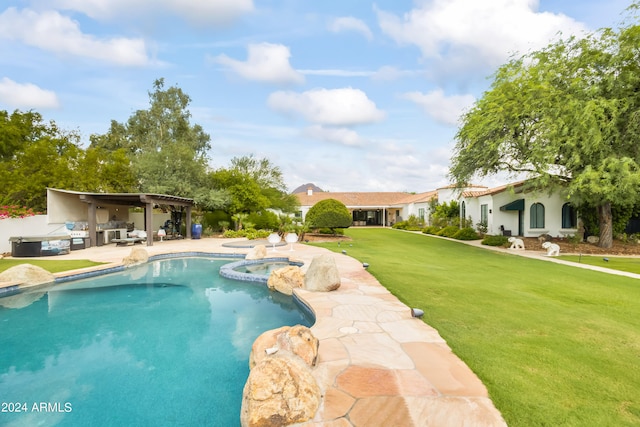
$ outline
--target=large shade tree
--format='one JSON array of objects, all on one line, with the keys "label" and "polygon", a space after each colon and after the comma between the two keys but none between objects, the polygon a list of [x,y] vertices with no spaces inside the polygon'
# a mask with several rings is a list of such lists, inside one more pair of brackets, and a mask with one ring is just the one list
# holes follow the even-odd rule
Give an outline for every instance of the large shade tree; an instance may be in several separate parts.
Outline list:
[{"label": "large shade tree", "polygon": [[603,29],[584,37],[558,41],[541,50],[511,60],[496,72],[491,87],[463,117],[461,126],[456,136],[456,145],[449,176],[461,186],[475,178],[505,171],[529,176],[533,187],[549,190],[563,189],[568,200],[577,205],[597,206],[600,226],[600,247],[612,247],[612,205],[630,206],[640,202],[640,28],[636,14],[640,4],[636,1],[629,9],[630,24],[622,24],[618,30]]},{"label": "large shade tree", "polygon": [[206,186],[208,167],[208,152],[210,148],[210,137],[200,125],[191,123],[191,114],[188,108],[191,101],[189,96],[176,86],[165,88],[164,79],[156,79],[153,85],[153,91],[149,92],[149,109],[136,111],[125,124],[112,120],[109,131],[103,135],[91,135],[91,148],[101,148],[109,151],[124,150],[130,158],[137,181],[137,190],[145,192],[168,194],[196,199],[196,203],[206,208],[222,207],[227,201],[225,195]]}]

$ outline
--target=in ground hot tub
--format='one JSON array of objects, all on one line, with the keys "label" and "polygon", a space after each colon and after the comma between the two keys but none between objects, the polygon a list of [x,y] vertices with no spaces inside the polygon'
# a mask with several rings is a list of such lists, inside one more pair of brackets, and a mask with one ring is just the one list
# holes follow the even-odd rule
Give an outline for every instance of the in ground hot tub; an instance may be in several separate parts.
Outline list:
[{"label": "in ground hot tub", "polygon": [[10,237],[9,240],[12,244],[12,257],[30,257],[47,256],[68,254],[70,252],[71,238],[69,235],[48,235],[46,236],[28,236]]}]

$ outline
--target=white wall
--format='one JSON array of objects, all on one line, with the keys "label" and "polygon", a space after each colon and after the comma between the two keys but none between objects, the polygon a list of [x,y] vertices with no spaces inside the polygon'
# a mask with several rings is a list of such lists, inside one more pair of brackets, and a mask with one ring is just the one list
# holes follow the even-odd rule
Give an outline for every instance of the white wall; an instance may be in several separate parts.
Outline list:
[{"label": "white wall", "polygon": [[10,218],[0,220],[0,253],[11,253],[11,243],[8,238],[12,237],[29,236],[58,235],[68,234],[64,223],[50,224],[47,219],[47,215],[38,215],[34,216],[21,218]]}]

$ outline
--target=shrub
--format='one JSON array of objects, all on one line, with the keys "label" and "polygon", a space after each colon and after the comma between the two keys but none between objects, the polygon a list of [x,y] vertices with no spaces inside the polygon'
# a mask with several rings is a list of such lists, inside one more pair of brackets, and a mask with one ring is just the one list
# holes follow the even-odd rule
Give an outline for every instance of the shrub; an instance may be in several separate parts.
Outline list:
[{"label": "shrub", "polygon": [[459,227],[452,225],[445,227],[436,233],[439,236],[447,237],[451,238],[459,231]]},{"label": "shrub", "polygon": [[258,212],[250,213],[247,218],[244,226],[248,228],[246,224],[249,222],[253,224],[255,229],[266,229],[273,230],[278,229],[279,225],[279,220],[278,216],[274,213],[270,211],[265,210]]},{"label": "shrub", "polygon": [[500,235],[488,235],[486,236],[485,236],[481,243],[481,244],[491,246],[505,246],[508,242],[508,237]]},{"label": "shrub", "polygon": [[436,226],[427,226],[421,231],[426,234],[437,235],[441,228],[440,228]]},{"label": "shrub", "polygon": [[392,225],[392,228],[396,229],[400,229],[405,230],[408,225],[408,222],[406,221],[401,221],[397,222]]},{"label": "shrub", "polygon": [[459,230],[452,236],[454,239],[461,240],[475,240],[480,238],[480,237],[473,228],[469,227],[467,227]]},{"label": "shrub", "polygon": [[343,203],[334,199],[326,199],[315,204],[308,212],[305,219],[306,223],[312,228],[329,228],[333,229],[338,228],[348,228],[352,222],[352,215]]},{"label": "shrub", "polygon": [[[216,231],[224,231],[224,229],[229,227],[231,219],[231,216],[227,213],[221,210],[217,210],[212,212],[204,212],[202,220],[203,229],[210,227]],[[226,223],[226,227],[222,223]]]},{"label": "shrub", "polygon": [[344,230],[340,229],[321,228],[316,231],[320,234],[333,235],[344,235]]}]

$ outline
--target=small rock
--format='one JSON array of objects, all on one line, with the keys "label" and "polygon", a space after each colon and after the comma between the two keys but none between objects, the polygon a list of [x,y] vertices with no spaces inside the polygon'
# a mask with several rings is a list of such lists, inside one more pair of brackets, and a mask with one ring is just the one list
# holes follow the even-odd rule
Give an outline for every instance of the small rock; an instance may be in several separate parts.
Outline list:
[{"label": "small rock", "polygon": [[281,351],[287,351],[299,357],[309,366],[315,366],[318,354],[319,342],[307,326],[297,325],[292,327],[286,326],[264,332],[254,341],[249,358],[249,367],[251,369],[266,358]]},{"label": "small rock", "polygon": [[324,254],[319,256],[314,257],[305,275],[304,284],[304,288],[311,291],[318,291],[325,292],[335,290],[339,288],[341,284],[341,281],[339,273],[335,260],[331,254]]},{"label": "small rock", "polygon": [[599,243],[599,236],[588,236],[586,240],[587,240],[587,242],[591,244],[595,244]]},{"label": "small rock", "polygon": [[320,389],[312,374],[310,369],[301,359],[286,351],[283,351],[264,359],[251,370],[243,391],[243,397],[241,411],[241,426],[246,427],[279,427],[307,421],[313,418],[320,405],[321,397]]},{"label": "small rock", "polygon": [[137,247],[133,247],[131,251],[130,255],[122,259],[125,266],[132,266],[148,262],[149,255],[146,249]]},{"label": "small rock", "polygon": [[269,277],[267,284],[268,287],[286,295],[293,295],[293,288],[301,288],[304,282],[304,275],[299,266],[288,266],[272,271]]},{"label": "small rock", "polygon": [[37,285],[55,282],[55,276],[45,269],[29,264],[21,264],[10,268],[1,273],[0,274],[0,282],[16,282],[27,285]]},{"label": "small rock", "polygon": [[252,260],[263,259],[266,257],[267,253],[266,247],[263,245],[257,245],[253,247],[252,247],[249,251],[245,257],[246,260]]}]

